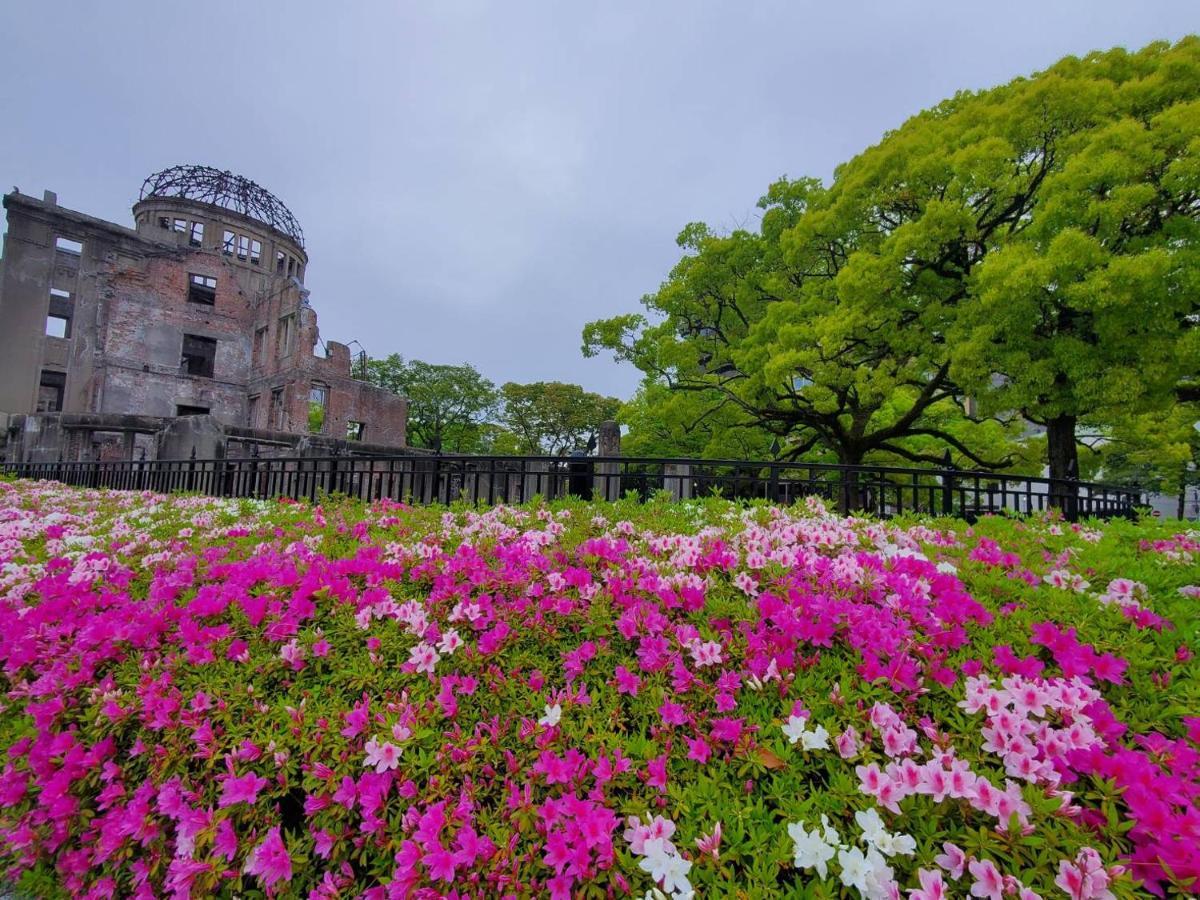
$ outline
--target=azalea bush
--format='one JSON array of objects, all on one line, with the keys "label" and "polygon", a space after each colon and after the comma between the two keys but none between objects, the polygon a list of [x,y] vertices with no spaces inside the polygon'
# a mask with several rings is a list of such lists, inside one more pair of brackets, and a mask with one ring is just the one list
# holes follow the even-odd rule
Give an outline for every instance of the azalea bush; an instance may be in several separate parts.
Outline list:
[{"label": "azalea bush", "polygon": [[1200,534],[1179,523],[1064,523],[1053,518],[879,521],[835,516],[817,503],[783,509],[718,501],[531,504],[520,508],[422,508],[325,498],[320,505],[78,490],[50,483],[0,482],[0,664],[3,668],[0,859],[15,890],[41,896],[573,897],[863,897],[1100,898],[1196,891],[1200,870],[1200,683],[1193,653],[1200,600]]}]

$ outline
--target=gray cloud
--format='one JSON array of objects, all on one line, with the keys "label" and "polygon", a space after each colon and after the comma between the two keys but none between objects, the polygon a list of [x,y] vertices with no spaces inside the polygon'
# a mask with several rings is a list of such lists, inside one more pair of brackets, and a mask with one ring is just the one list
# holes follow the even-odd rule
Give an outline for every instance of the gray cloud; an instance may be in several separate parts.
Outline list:
[{"label": "gray cloud", "polygon": [[656,288],[678,256],[673,237],[688,221],[703,220],[723,229],[754,221],[756,197],[780,174],[822,176],[915,112],[962,88],[982,88],[1043,67],[1067,53],[1177,39],[1200,24],[1194,0],[973,3],[917,3],[319,3],[9,3],[0,12],[6,51],[0,59],[0,178],[33,194],[53,188],[64,205],[124,223],[145,175],[176,163],[202,163],[241,172],[280,196],[302,221],[312,258],[307,278],[326,338],[361,341],[374,356],[394,352],[437,362],[470,361],[496,382],[558,379],[626,397],[638,382],[634,371],[578,354],[583,322],[636,308],[639,296]]}]

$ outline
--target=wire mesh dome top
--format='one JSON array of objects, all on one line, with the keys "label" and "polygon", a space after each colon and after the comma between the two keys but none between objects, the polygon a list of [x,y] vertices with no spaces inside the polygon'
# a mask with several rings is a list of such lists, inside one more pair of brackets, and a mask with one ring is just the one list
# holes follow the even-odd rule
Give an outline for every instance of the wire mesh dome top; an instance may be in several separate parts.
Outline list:
[{"label": "wire mesh dome top", "polygon": [[230,172],[200,165],[186,165],[172,167],[151,175],[143,182],[138,201],[154,197],[170,198],[179,197],[216,205],[239,213],[261,222],[291,237],[299,247],[304,248],[303,232],[297,220],[279,199],[253,181]]}]

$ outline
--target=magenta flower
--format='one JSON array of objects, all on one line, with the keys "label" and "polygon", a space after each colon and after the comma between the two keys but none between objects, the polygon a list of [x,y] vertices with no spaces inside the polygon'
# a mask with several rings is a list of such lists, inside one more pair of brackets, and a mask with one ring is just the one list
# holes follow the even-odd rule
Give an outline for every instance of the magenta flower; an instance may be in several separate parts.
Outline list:
[{"label": "magenta flower", "polygon": [[618,665],[615,670],[615,676],[617,684],[618,693],[628,694],[629,696],[636,697],[641,684],[641,680],[639,676],[631,672],[626,667]]},{"label": "magenta flower", "polygon": [[280,835],[280,828],[277,826],[270,829],[262,843],[253,849],[248,856],[244,869],[246,873],[256,876],[264,886],[269,889],[279,881],[290,881],[292,877],[291,859]]},{"label": "magenta flower", "polygon": [[270,782],[267,778],[258,776],[253,773],[249,773],[239,778],[229,775],[221,777],[222,789],[217,808],[222,808],[239,803],[255,804],[258,792]]}]

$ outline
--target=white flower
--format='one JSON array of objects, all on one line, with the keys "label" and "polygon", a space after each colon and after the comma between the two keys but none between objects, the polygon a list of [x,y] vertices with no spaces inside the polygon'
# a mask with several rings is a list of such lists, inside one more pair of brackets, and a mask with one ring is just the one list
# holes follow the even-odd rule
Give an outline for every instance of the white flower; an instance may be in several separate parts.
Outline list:
[{"label": "white flower", "polygon": [[867,890],[867,880],[871,869],[863,852],[857,848],[839,851],[837,855],[841,868],[840,878],[844,886],[857,889],[861,894],[865,895]]},{"label": "white flower", "polygon": [[[822,879],[828,876],[827,862],[834,857],[836,850],[825,841],[815,828],[811,833],[805,829],[802,822],[788,824],[787,830],[794,843],[794,865],[798,868],[815,868]],[[833,836],[836,840],[836,833],[828,826],[827,821],[823,821],[826,827],[825,837]]]},{"label": "white flower", "polygon": [[876,845],[882,836],[887,835],[886,828],[877,810],[873,807],[867,810],[855,812],[855,820],[862,831],[863,838],[868,844]]},{"label": "white flower", "polygon": [[648,873],[655,882],[660,883],[664,891],[686,895],[691,894],[691,887],[686,875],[690,870],[692,863],[680,856],[662,838],[653,838],[646,841],[643,848],[643,857],[639,862],[639,867]]},{"label": "white flower", "polygon": [[828,742],[829,734],[823,726],[819,725],[811,732],[805,732],[802,736],[802,746],[804,750],[829,749],[829,743]]},{"label": "white flower", "polygon": [[855,819],[862,830],[862,837],[867,844],[885,857],[897,855],[911,855],[915,853],[916,846],[915,841],[910,835],[888,832],[876,809],[872,808],[867,810],[856,812]]},{"label": "white flower", "polygon": [[794,715],[789,717],[788,723],[781,728],[789,739],[789,743],[793,744],[802,739],[806,731],[806,719]]},{"label": "white flower", "polygon": [[800,740],[803,750],[828,749],[829,734],[824,727],[819,725],[810,732],[807,727],[808,720],[794,715],[789,717],[788,723],[781,728],[789,739],[789,743],[794,745]]},{"label": "white flower", "polygon": [[539,724],[548,727],[553,727],[559,724],[562,712],[561,705],[556,703],[552,706],[547,704],[545,707],[545,714],[538,720]]}]

